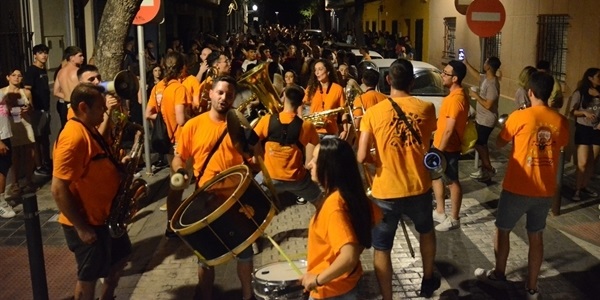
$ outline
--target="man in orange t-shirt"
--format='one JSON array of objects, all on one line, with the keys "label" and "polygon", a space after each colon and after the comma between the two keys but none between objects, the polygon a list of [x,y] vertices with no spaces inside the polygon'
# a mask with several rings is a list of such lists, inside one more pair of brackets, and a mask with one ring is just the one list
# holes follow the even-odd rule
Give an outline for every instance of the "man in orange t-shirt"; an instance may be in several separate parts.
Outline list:
[{"label": "man in orange t-shirt", "polygon": [[298,108],[302,103],[304,92],[299,86],[291,86],[285,89],[284,98],[284,107],[282,112],[275,116],[267,115],[260,120],[254,129],[260,140],[266,140],[265,146],[265,166],[270,176],[273,180],[273,186],[278,193],[288,191],[297,195],[297,204],[304,204],[308,201],[312,202],[318,198],[321,192],[317,184],[312,181],[305,167],[312,158],[313,149],[319,142],[319,137],[313,124],[300,118],[296,114]]},{"label": "man in orange t-shirt", "polygon": [[98,279],[105,277],[102,299],[112,299],[119,277],[119,271],[123,268],[127,258],[131,251],[131,243],[127,234],[115,239],[111,238],[106,222],[109,216],[112,203],[119,189],[120,175],[115,162],[111,161],[110,149],[95,127],[103,121],[103,115],[107,109],[101,87],[88,83],[82,83],[75,87],[71,95],[71,103],[76,117],[67,122],[57,139],[53,155],[53,176],[51,191],[60,212],[58,221],[62,226],[69,249],[74,252],[78,268],[78,279],[74,294],[84,299],[94,299],[95,287]]},{"label": "man in orange t-shirt", "polygon": [[560,150],[569,142],[569,124],[566,118],[548,106],[548,101],[553,91],[554,80],[551,75],[537,71],[530,76],[528,87],[528,96],[531,101],[531,107],[513,112],[507,120],[497,139],[496,145],[499,149],[512,141],[513,145],[508,164],[498,205],[495,224],[497,228],[494,245],[496,256],[495,269],[489,270],[478,268],[475,272],[477,278],[486,281],[506,281],[506,269],[510,246],[510,233],[520,218],[526,213],[527,218],[526,225],[529,240],[528,271],[526,290],[530,299],[539,298],[538,278],[543,258],[543,233],[546,223],[546,219],[555,194],[557,185],[556,174],[561,163],[559,158]]},{"label": "man in orange t-shirt", "polygon": [[[392,300],[392,282],[391,251],[400,215],[405,214],[411,219],[420,235],[420,246],[423,263],[423,277],[420,296],[431,297],[433,293],[440,285],[440,279],[433,275],[433,263],[435,255],[436,242],[433,227],[431,195],[431,177],[423,162],[425,153],[429,150],[429,141],[432,133],[436,128],[436,119],[434,105],[411,96],[409,92],[414,80],[413,66],[409,60],[399,59],[391,64],[386,80],[391,84],[391,100],[383,101],[367,110],[361,122],[359,145],[357,155],[358,162],[362,164],[366,161],[374,140],[377,156],[375,163],[376,171],[372,186],[372,194],[377,205],[383,210],[384,220],[373,229],[374,264],[381,292],[384,300]],[[399,116],[391,101],[397,104],[404,113]]]},{"label": "man in orange t-shirt", "polygon": [[[433,211],[433,220],[440,223],[434,228],[439,231],[446,231],[460,227],[460,222],[459,213],[462,201],[462,190],[458,174],[459,161],[461,154],[461,143],[464,133],[468,116],[469,108],[469,103],[461,85],[462,81],[466,75],[466,67],[461,61],[453,60],[447,64],[442,73],[442,80],[445,87],[449,88],[450,94],[443,99],[439,113],[440,113],[437,122],[437,130],[434,137],[433,146],[442,152],[446,159],[447,165],[443,178],[433,179],[432,184],[436,202],[436,210]],[[452,207],[451,216],[446,217],[445,210],[444,179],[448,185],[450,192],[451,203]]]},{"label": "man in orange t-shirt", "polygon": [[[189,180],[189,176],[184,168],[188,159],[194,159],[194,174],[198,180],[197,187],[201,186],[221,172],[227,169],[244,163],[244,158],[236,150],[227,131],[226,115],[235,100],[236,82],[231,76],[216,77],[210,91],[211,107],[209,111],[192,119],[183,127],[177,144],[174,158],[171,165],[172,171],[184,174],[184,179]],[[252,280],[253,264],[252,260],[253,252],[251,246],[238,255],[237,271],[242,287],[243,299],[249,299],[252,295]],[[212,288],[214,281],[214,267],[206,266],[200,261],[198,271],[199,284],[203,299],[212,299]],[[220,144],[216,144],[224,133],[225,135]],[[216,147],[214,154],[209,158],[209,153]],[[209,159],[205,169],[201,169],[205,164],[206,159]]]},{"label": "man in orange t-shirt", "polygon": [[366,87],[366,91],[362,94],[357,96],[354,100],[353,107],[354,125],[357,130],[360,128],[360,122],[363,115],[366,110],[387,98],[385,94],[376,91],[376,87],[379,80],[379,73],[372,69],[368,69],[363,72],[362,82]]}]

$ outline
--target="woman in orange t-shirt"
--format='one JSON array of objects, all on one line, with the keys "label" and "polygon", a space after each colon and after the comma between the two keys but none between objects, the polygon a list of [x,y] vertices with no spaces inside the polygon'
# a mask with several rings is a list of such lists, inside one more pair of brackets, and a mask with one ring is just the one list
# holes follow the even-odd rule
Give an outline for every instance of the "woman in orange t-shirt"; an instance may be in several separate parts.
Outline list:
[{"label": "woman in orange t-shirt", "polygon": [[324,139],[315,149],[313,159],[309,164],[312,180],[320,184],[324,191],[324,198],[315,202],[316,212],[310,221],[308,239],[308,264],[307,273],[300,279],[306,291],[311,291],[311,299],[326,299],[343,296],[349,299],[354,299],[358,297],[357,284],[363,272],[359,257],[363,250],[371,247],[371,229],[374,220],[379,218],[380,212],[376,217],[373,212],[379,212],[371,203],[365,193],[354,153],[350,144],[338,138]]},{"label": "woman in orange t-shirt", "polygon": [[[310,114],[321,112],[334,109],[345,106],[345,96],[343,88],[339,83],[337,75],[332,63],[328,60],[320,59],[315,62],[313,68],[313,72],[310,77],[306,90],[306,95],[302,103],[310,106]],[[332,114],[324,118],[324,122],[323,126],[317,126],[317,131],[321,137],[326,136],[337,136],[339,132],[337,122],[339,114]],[[345,138],[349,131],[350,127],[349,120],[349,115],[344,114],[342,120],[343,125],[342,132],[338,135]]]}]

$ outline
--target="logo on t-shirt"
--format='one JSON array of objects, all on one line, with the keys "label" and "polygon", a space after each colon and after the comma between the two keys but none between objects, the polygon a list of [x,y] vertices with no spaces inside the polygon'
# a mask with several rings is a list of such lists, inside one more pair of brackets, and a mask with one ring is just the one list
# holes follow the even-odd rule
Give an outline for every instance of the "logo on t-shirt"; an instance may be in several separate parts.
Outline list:
[{"label": "logo on t-shirt", "polygon": [[529,154],[527,157],[527,164],[530,166],[550,166],[554,165],[553,152],[552,145],[556,144],[552,137],[552,132],[557,130],[547,125],[538,125],[535,135],[530,146]]},{"label": "logo on t-shirt", "polygon": [[[406,114],[406,120],[395,115],[393,118],[391,125],[394,129],[394,134],[391,141],[392,146],[405,148],[415,146],[413,145],[421,146],[417,137],[414,136],[409,126],[415,129],[416,134],[421,134],[418,126],[423,120],[417,115],[410,112]],[[405,122],[408,121],[408,124]]]}]

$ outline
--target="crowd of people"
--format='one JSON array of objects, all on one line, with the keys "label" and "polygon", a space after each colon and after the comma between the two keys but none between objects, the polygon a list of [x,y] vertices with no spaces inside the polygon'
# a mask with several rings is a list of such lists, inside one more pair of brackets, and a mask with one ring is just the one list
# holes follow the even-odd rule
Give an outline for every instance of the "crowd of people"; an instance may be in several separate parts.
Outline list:
[{"label": "crowd of people", "polygon": [[[484,182],[497,174],[489,157],[488,140],[497,122],[500,91],[499,58],[488,57],[481,74],[469,62],[451,61],[442,69],[442,82],[449,91],[437,114],[433,104],[410,95],[414,76],[409,39],[368,33],[369,48],[360,49],[367,61],[370,48],[396,58],[384,80],[392,87],[389,96],[376,91],[380,75],[375,69],[357,73],[357,58],[352,52],[337,48],[334,37],[323,42],[303,35],[301,30],[277,26],[260,28],[257,35],[231,34],[224,45],[208,34],[193,40],[187,53],[179,39],[174,39],[162,57],[155,52],[154,42],[146,41],[145,57],[138,61],[130,38],[126,42],[123,68],[135,72],[141,62],[148,69],[147,99],[122,99],[100,88],[101,75],[95,65],[85,64],[81,49],[72,45],[65,50],[63,67],[57,72],[53,92],[62,129],[56,140],[52,160],[49,152],[50,93],[45,65],[49,49],[44,44],[33,47],[34,62],[25,73],[15,68],[7,78],[9,85],[0,91],[0,217],[9,218],[16,214],[5,199],[6,179],[11,168],[18,190],[34,189],[31,174],[52,175],[52,194],[61,213],[59,220],[78,265],[75,299],[94,299],[96,281],[104,277],[101,299],[112,299],[121,269],[132,249],[127,233],[119,238],[111,237],[106,224],[112,201],[119,190],[119,171],[123,162],[116,159],[112,147],[115,110],[125,113],[133,123],[164,121],[170,145],[162,154],[161,163],[198,188],[230,168],[247,163],[257,173],[256,180],[266,185],[266,178],[272,179],[273,193],[292,192],[300,206],[309,203],[317,208],[309,224],[306,273],[299,280],[312,299],[357,299],[357,284],[362,274],[360,255],[364,249],[374,247],[374,266],[383,299],[393,299],[391,250],[402,214],[410,218],[418,233],[423,270],[420,296],[431,297],[440,286],[440,277],[434,273],[437,233],[460,228],[461,187],[458,170],[462,142],[469,113],[469,97],[476,100],[477,151],[481,159],[481,168],[470,177]],[[496,218],[496,264],[493,270],[476,269],[476,277],[492,284],[505,281],[510,233],[521,216],[526,214],[530,248],[526,293],[531,300],[539,296],[537,281],[543,257],[542,233],[555,189],[560,150],[570,141],[567,119],[552,108],[563,104],[554,78],[548,74],[548,64],[542,61],[535,67],[525,67],[515,99],[517,109],[503,126],[496,142],[497,148],[513,142]],[[583,195],[598,196],[588,185],[600,150],[599,100],[600,69],[587,70],[572,98],[570,113],[576,118],[577,184],[573,200],[580,201]],[[245,136],[246,151],[239,151],[240,136],[231,136],[227,130],[228,113],[241,105],[248,118],[260,118]],[[252,299],[253,248],[249,247],[237,256],[237,269],[244,299]],[[268,73],[268,85],[273,85],[275,103],[266,103],[243,79],[261,67]],[[166,199],[166,238],[179,238],[169,225],[184,196],[181,187],[172,185]],[[198,285],[202,299],[211,299],[215,268],[199,258]],[[447,163],[442,177],[434,177],[422,160],[435,148]],[[462,84],[469,73],[482,83],[467,93]],[[445,186],[449,186],[451,210],[446,215]],[[362,177],[372,177],[369,199]],[[258,111],[279,107],[262,118]],[[141,101],[147,101],[146,111],[142,111]],[[349,33],[345,42],[354,42]]]}]

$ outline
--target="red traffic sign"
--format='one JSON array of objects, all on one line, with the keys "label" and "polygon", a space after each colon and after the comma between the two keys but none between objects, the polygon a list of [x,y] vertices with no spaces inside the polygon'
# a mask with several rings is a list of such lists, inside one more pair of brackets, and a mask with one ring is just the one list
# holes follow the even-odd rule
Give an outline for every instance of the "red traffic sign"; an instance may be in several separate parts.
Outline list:
[{"label": "red traffic sign", "polygon": [[161,10],[161,0],[143,0],[140,6],[140,8],[133,20],[133,25],[143,25],[155,20]]},{"label": "red traffic sign", "polygon": [[468,7],[474,1],[472,0],[455,0],[455,7],[458,12],[463,15],[466,15]]},{"label": "red traffic sign", "polygon": [[475,0],[468,7],[466,16],[467,18],[467,24],[471,31],[480,37],[490,37],[496,35],[502,28],[506,19],[506,13],[503,4],[498,0]]}]

